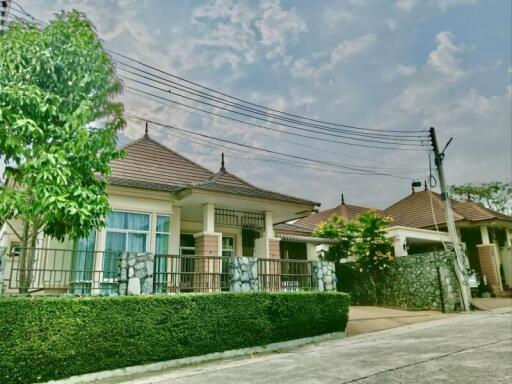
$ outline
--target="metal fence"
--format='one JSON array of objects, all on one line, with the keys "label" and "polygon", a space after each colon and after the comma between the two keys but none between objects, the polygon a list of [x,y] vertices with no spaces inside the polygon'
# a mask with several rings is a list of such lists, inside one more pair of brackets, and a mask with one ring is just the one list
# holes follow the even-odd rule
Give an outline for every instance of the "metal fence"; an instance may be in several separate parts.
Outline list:
[{"label": "metal fence", "polygon": [[211,256],[169,255],[159,255],[155,255],[154,288],[154,293],[175,293],[198,292],[206,292],[229,291],[230,287],[229,266],[229,257]]},{"label": "metal fence", "polygon": [[[9,265],[9,274],[7,287],[11,290],[18,290],[23,287],[29,294],[44,290],[49,293],[66,293],[82,295],[93,294],[109,294],[118,292],[119,262],[120,252],[79,251],[59,249],[38,248],[25,250],[18,248],[15,252],[8,253],[5,263]],[[94,267],[101,264],[101,268]]]},{"label": "metal fence", "polygon": [[290,259],[266,259],[258,258],[257,262],[258,266],[259,289],[262,291],[304,291],[313,290],[314,286],[313,282],[312,265],[311,261]]},{"label": "metal fence", "polygon": [[[59,249],[36,248],[27,250],[22,258],[23,249],[19,249],[4,256],[4,277],[6,289],[4,293],[18,293],[22,287],[29,293],[73,294],[78,295],[119,294],[122,256],[119,252],[78,251]],[[219,256],[169,255],[158,254],[154,256],[152,287],[153,293],[167,293],[210,292],[229,291],[231,287],[229,266],[231,257]],[[257,259],[259,291],[304,291],[314,289],[312,267],[312,261],[287,259]]]}]

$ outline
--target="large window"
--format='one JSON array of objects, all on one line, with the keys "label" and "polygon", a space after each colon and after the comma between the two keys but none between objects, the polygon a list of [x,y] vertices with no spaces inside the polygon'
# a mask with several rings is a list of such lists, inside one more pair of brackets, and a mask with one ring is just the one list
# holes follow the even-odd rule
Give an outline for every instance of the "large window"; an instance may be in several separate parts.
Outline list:
[{"label": "large window", "polygon": [[118,258],[122,252],[147,252],[148,240],[150,225],[150,214],[133,213],[127,212],[114,211],[107,217],[106,224],[106,229],[105,252],[103,260],[103,280],[112,283],[118,274]]},{"label": "large window", "polygon": [[96,230],[92,230],[86,238],[82,238],[74,242],[72,261],[72,269],[71,278],[70,293],[75,294],[90,294],[93,276],[93,272],[95,260],[96,236]]}]

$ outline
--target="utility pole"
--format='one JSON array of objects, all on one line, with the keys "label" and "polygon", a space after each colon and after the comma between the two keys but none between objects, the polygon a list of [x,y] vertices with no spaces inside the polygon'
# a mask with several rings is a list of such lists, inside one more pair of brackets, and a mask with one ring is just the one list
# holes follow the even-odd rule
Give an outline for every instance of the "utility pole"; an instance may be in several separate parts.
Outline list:
[{"label": "utility pole", "polygon": [[[469,312],[470,310],[470,297],[471,297],[465,264],[465,257],[460,246],[457,234],[450,202],[449,194],[446,188],[446,184],[443,166],[444,150],[440,154],[436,135],[435,128],[431,127],[429,131],[434,154],[434,159],[438,175],[441,192],[441,197],[444,203],[447,227],[450,238],[453,245],[456,259],[455,268],[456,276],[460,287],[462,310]],[[451,138],[445,147],[446,148],[451,141]]]},{"label": "utility pole", "polygon": [[10,7],[11,5],[11,1],[9,0],[0,0],[0,32],[4,31],[7,27],[7,19],[9,12]]}]

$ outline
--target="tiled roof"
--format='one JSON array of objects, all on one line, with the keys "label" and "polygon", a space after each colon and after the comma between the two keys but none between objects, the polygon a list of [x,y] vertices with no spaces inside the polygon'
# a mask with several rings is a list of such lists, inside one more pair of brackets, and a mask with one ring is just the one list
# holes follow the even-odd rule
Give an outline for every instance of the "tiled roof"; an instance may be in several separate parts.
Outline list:
[{"label": "tiled roof", "polygon": [[111,162],[112,175],[107,180],[114,185],[129,186],[167,191],[176,191],[187,188],[202,189],[291,202],[318,205],[316,202],[270,191],[259,188],[228,172],[223,167],[218,173],[214,173],[157,142],[146,135],[140,139],[124,147],[126,154],[125,158]]},{"label": "tiled roof", "polygon": [[293,224],[285,223],[281,223],[274,225],[275,232],[298,232],[306,234],[311,234],[312,231],[306,228],[298,226]]},{"label": "tiled roof", "polygon": [[471,221],[498,220],[512,221],[512,217],[489,209],[478,204],[478,203],[471,201],[460,202],[456,201],[451,203],[454,211],[463,216],[467,220]]},{"label": "tiled roof", "polygon": [[[444,204],[439,194],[428,190],[424,191],[413,193],[384,210],[384,214],[393,217],[393,225],[421,228],[433,227],[437,224],[446,224]],[[465,220],[474,222],[478,221],[498,219],[512,221],[512,217],[507,216],[493,211],[483,207],[473,202],[460,202],[455,200],[451,200],[454,219],[456,222]]]},{"label": "tiled roof", "polygon": [[312,232],[320,223],[328,220],[331,216],[336,215],[341,216],[347,220],[351,220],[359,215],[364,212],[373,209],[371,208],[358,206],[345,204],[343,203],[336,207],[331,209],[326,210],[316,213],[310,215],[293,223],[293,225],[304,228]]}]

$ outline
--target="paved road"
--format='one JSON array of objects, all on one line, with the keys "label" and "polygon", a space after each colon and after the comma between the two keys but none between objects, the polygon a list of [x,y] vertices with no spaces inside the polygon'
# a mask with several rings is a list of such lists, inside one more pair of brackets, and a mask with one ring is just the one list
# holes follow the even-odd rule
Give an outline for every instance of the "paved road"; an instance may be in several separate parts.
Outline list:
[{"label": "paved road", "polygon": [[228,360],[149,374],[142,376],[105,381],[101,383],[143,384],[250,383],[334,383],[338,384],[351,383],[465,383],[512,383],[512,314],[510,310],[502,310],[498,312],[479,312],[467,315],[459,315],[446,319],[408,326],[307,346],[284,352],[236,360]]}]

